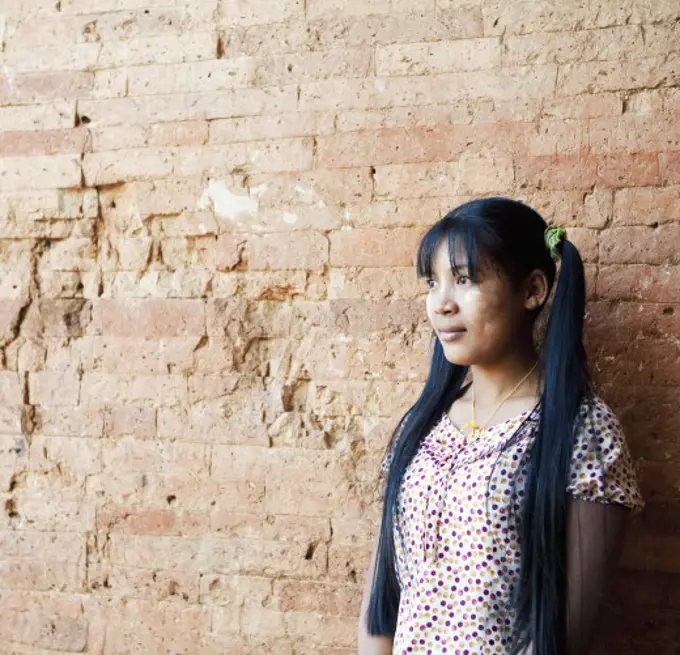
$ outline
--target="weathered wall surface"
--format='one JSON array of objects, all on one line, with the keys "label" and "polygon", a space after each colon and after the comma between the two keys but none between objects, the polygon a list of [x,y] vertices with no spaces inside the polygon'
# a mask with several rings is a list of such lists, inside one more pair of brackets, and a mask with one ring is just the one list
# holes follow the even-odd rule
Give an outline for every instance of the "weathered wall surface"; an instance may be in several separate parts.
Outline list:
[{"label": "weathered wall surface", "polygon": [[387,435],[422,383],[429,338],[421,295],[410,267],[419,233],[445,210],[474,195],[497,193],[525,199],[555,223],[568,225],[587,262],[590,285],[589,346],[604,395],[620,411],[650,506],[634,526],[601,637],[605,652],[675,654],[680,643],[680,441],[678,437],[680,277],[680,9],[676,0],[627,0],[491,2],[476,0],[192,0],[0,0],[0,595],[1,653],[352,653],[362,578],[376,526],[376,469]]}]

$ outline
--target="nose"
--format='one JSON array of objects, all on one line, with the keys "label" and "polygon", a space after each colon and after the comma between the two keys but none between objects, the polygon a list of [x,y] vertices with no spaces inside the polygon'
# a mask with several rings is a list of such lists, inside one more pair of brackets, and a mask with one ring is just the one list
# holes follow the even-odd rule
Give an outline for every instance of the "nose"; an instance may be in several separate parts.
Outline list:
[{"label": "nose", "polygon": [[455,300],[449,293],[445,295],[439,295],[435,300],[433,306],[433,310],[436,314],[445,315],[457,313],[459,308]]}]

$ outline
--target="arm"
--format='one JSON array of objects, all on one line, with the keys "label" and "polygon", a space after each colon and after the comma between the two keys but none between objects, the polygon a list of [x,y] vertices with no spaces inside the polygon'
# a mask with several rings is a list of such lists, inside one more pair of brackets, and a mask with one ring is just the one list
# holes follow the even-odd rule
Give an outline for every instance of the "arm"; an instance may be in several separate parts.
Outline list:
[{"label": "arm", "polygon": [[364,590],[361,606],[359,622],[358,637],[358,655],[391,655],[393,646],[393,638],[373,636],[368,634],[366,621],[374,574],[379,534],[375,542],[369,568],[366,575]]},{"label": "arm", "polygon": [[570,496],[568,500],[567,516],[567,651],[569,655],[587,655],[600,606],[619,559],[627,510],[623,506],[579,500]]}]

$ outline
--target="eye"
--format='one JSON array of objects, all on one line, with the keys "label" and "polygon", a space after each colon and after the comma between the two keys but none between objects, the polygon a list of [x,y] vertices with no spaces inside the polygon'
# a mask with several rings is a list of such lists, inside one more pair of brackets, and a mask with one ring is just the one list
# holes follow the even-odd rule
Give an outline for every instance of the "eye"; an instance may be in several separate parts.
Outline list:
[{"label": "eye", "polygon": [[433,289],[436,284],[436,282],[435,280],[431,278],[427,278],[425,281],[426,285],[428,288],[429,289]]},{"label": "eye", "polygon": [[456,284],[459,285],[467,285],[472,282],[471,281],[471,277],[465,275],[461,275],[456,278]]}]

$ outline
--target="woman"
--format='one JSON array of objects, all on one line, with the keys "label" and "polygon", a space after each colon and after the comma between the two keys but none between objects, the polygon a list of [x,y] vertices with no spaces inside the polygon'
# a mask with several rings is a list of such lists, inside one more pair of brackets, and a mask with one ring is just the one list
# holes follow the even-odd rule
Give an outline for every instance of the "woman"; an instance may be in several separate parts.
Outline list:
[{"label": "woman", "polygon": [[[580,255],[562,229],[548,228],[541,216],[521,203],[501,198],[474,200],[450,212],[425,234],[418,252],[417,271],[428,282],[427,313],[436,335],[430,372],[422,394],[400,422],[382,465],[386,478],[382,524],[367,577],[359,629],[359,653],[482,654],[572,655],[586,653],[602,592],[616,562],[626,510],[643,506],[624,437],[616,417],[592,388],[582,338],[585,297],[584,269]],[[551,294],[559,258],[561,267],[541,347],[535,347],[535,322]]]}]

